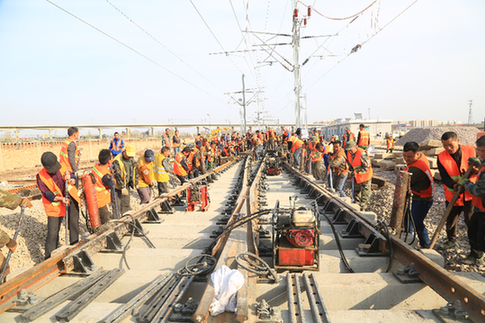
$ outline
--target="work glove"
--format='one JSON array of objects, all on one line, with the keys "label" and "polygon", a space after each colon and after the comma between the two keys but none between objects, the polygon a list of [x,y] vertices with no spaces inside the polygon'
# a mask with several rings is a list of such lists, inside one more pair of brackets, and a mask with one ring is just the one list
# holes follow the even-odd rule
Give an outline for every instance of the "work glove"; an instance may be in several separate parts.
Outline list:
[{"label": "work glove", "polygon": [[457,184],[463,186],[463,183],[468,180],[467,178],[463,177],[459,177],[458,182],[457,180]]},{"label": "work glove", "polygon": [[25,198],[21,201],[19,205],[21,206],[19,207],[23,207],[25,204],[25,207],[32,208],[33,206],[33,204],[31,202],[31,198],[29,197],[30,198]]},{"label": "work glove", "polygon": [[10,239],[8,243],[6,245],[8,249],[12,251],[12,253],[15,252],[15,251],[17,247],[17,242],[15,240],[11,239]]},{"label": "work glove", "polygon": [[355,173],[360,174],[364,174],[366,172],[364,168],[360,166],[359,167],[355,167],[354,170]]},{"label": "work glove", "polygon": [[125,196],[129,195],[129,193],[128,189],[124,188],[121,190],[123,196]]},{"label": "work glove", "polygon": [[476,157],[470,157],[468,160],[468,165],[474,166],[480,169],[482,166],[482,162]]}]

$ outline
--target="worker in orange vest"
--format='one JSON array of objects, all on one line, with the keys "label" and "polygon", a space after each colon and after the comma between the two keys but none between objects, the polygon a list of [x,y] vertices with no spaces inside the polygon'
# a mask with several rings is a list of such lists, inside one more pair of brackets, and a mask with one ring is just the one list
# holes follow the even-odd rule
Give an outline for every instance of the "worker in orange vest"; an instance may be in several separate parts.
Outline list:
[{"label": "worker in orange vest", "polygon": [[174,135],[172,138],[172,145],[174,153],[174,156],[177,155],[180,150],[181,142],[181,140],[179,136],[179,131],[177,130],[176,129]]},{"label": "worker in orange vest", "polygon": [[350,128],[347,128],[345,134],[343,136],[343,140],[342,144],[344,147],[349,140],[355,141],[355,137],[354,133],[352,133]]},{"label": "worker in orange vest", "polygon": [[369,157],[366,151],[356,145],[355,141],[349,141],[346,145],[345,149],[347,152],[347,160],[352,176],[352,181],[355,177],[356,184],[353,192],[354,201],[360,205],[362,211],[365,210],[366,206],[370,199],[371,191],[371,184],[373,172]]},{"label": "worker in orange vest", "polygon": [[288,142],[288,148],[291,152],[293,154],[294,162],[294,166],[297,168],[301,167],[300,166],[300,160],[303,143],[303,142],[300,138],[301,132],[301,128],[298,128],[295,133],[295,134],[289,137]]},{"label": "worker in orange vest", "polygon": [[359,127],[360,130],[358,135],[357,142],[357,146],[367,151],[368,148],[370,144],[370,136],[369,131],[366,130],[364,124],[360,124]]},{"label": "worker in orange vest", "polygon": [[151,149],[147,149],[142,157],[139,158],[136,166],[139,176],[139,186],[137,190],[140,198],[140,204],[145,204],[149,203],[151,198],[152,192],[151,187],[157,187],[157,182],[155,181],[153,168],[154,166],[155,154]]},{"label": "worker in orange vest", "polygon": [[404,222],[406,230],[408,227],[408,221],[409,223],[410,233],[415,227],[419,242],[419,243],[422,248],[428,248],[430,244],[430,240],[428,234],[424,221],[433,203],[434,189],[434,180],[429,166],[429,162],[427,158],[423,153],[419,152],[419,145],[415,142],[407,142],[403,147],[403,157],[407,165],[405,170],[412,174],[410,181],[411,190],[413,194],[412,197],[411,211],[412,221],[408,219]]},{"label": "worker in orange vest", "polygon": [[342,197],[346,197],[343,187],[348,176],[348,171],[347,156],[344,149],[342,147],[342,142],[338,140],[333,143],[333,151],[329,158],[329,162],[330,170],[332,173],[332,186]]},{"label": "worker in orange vest", "polygon": [[[72,206],[72,198],[66,195],[65,180],[71,185],[71,176],[75,175],[68,171],[63,175],[60,170],[62,165],[57,161],[57,157],[51,152],[45,152],[41,157],[41,163],[43,167],[36,177],[37,185],[42,195],[42,202],[44,206],[47,217],[47,233],[45,245],[45,259],[51,258],[51,252],[59,247],[59,233],[62,220],[66,215],[66,207]],[[68,226],[70,235],[70,244],[72,245],[78,242],[79,234],[79,222],[78,213],[69,212],[69,222]]]},{"label": "worker in orange vest", "polygon": [[470,240],[471,253],[464,259],[461,262],[468,265],[483,265],[483,254],[485,250],[485,136],[481,136],[476,142],[477,150],[479,158],[470,157],[468,161],[471,168],[473,166],[474,173],[478,173],[476,183],[474,183],[462,177],[458,181],[458,185],[463,185],[467,192],[473,194],[472,203],[474,206],[474,212],[471,218],[468,232],[469,242]]},{"label": "worker in orange vest", "polygon": [[389,135],[389,136],[386,142],[387,146],[386,154],[387,153],[392,153],[393,151],[393,147],[394,149],[395,142],[392,136],[393,135]]},{"label": "worker in orange vest", "polygon": [[[441,140],[444,150],[438,154],[438,167],[445,191],[446,207],[447,207],[457,189],[458,185],[457,181],[466,171],[468,167],[468,159],[472,157],[476,157],[476,149],[471,145],[460,145],[460,140],[455,132],[446,132],[442,135]],[[454,204],[448,217],[446,224],[447,241],[440,245],[442,249],[448,249],[454,247],[456,243],[457,222],[461,212],[464,212],[464,221],[468,228],[470,228],[470,222],[473,210],[472,200],[473,196],[470,192],[466,191],[461,194]],[[471,182],[476,182],[476,173],[470,177]]]},{"label": "worker in orange vest", "polygon": [[102,224],[109,222],[113,218],[111,213],[108,208],[108,204],[112,202],[111,196],[111,192],[115,195],[114,186],[114,182],[111,169],[111,166],[113,162],[113,157],[111,151],[108,149],[104,149],[99,152],[98,157],[98,163],[93,166],[92,173],[96,179],[95,188],[97,203],[100,219]]},{"label": "worker in orange vest", "polygon": [[209,171],[215,168],[216,166],[216,161],[218,157],[218,149],[217,149],[215,141],[211,141],[210,146],[205,153],[207,160],[207,170]]},{"label": "worker in orange vest", "polygon": [[187,163],[187,159],[189,155],[191,150],[189,147],[186,147],[175,156],[175,160],[173,165],[173,169],[174,173],[180,181],[182,185],[186,182],[187,182],[187,176],[189,171],[189,167]]},{"label": "worker in orange vest", "polygon": [[324,165],[323,161],[324,147],[321,143],[317,142],[315,146],[311,148],[311,157],[312,167],[311,165],[312,170],[312,174],[315,179],[315,180],[319,181],[323,180],[322,171]]},{"label": "worker in orange vest", "polygon": [[276,135],[273,129],[271,128],[270,127],[267,131],[266,135],[267,139],[267,150],[275,150],[275,147]]},{"label": "worker in orange vest", "polygon": [[62,143],[59,158],[59,162],[61,166],[60,172],[64,175],[68,171],[75,174],[79,169],[79,159],[81,154],[76,141],[79,139],[79,129],[76,127],[70,127],[68,130],[68,138]]}]

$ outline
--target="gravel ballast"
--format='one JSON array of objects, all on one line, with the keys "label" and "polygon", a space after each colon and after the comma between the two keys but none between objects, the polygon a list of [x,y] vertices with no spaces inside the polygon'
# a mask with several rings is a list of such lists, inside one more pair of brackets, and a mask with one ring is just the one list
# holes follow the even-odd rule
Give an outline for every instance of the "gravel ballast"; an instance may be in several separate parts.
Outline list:
[{"label": "gravel ballast", "polygon": [[477,139],[477,135],[479,131],[477,127],[462,126],[464,127],[432,127],[418,128],[412,129],[408,132],[396,142],[396,146],[397,145],[403,146],[405,143],[413,141],[419,144],[427,140],[441,140],[441,136],[446,132],[452,131],[456,133],[459,139],[461,144],[474,145]]}]

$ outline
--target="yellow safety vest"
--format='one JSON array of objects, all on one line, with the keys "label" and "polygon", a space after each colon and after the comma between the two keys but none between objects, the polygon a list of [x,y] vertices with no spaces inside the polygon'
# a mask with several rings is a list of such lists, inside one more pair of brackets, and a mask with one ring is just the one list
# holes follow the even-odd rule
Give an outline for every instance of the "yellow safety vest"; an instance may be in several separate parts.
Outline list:
[{"label": "yellow safety vest", "polygon": [[169,175],[165,169],[163,165],[163,161],[166,157],[161,153],[157,153],[155,156],[155,159],[153,163],[153,177],[155,181],[160,182],[167,182],[170,180]]}]

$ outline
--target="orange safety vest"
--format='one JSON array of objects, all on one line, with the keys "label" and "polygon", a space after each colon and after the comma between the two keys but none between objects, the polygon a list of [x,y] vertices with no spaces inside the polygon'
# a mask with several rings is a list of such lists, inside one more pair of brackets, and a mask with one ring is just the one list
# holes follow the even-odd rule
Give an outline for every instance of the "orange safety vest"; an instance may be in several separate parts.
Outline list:
[{"label": "orange safety vest", "polygon": [[102,179],[106,174],[110,174],[111,172],[110,168],[106,165],[102,165],[98,163],[93,166],[92,173],[96,179],[96,183],[94,184],[96,195],[98,208],[101,208],[110,203],[111,203],[111,197],[110,192],[107,187],[103,184]]},{"label": "orange safety vest", "polygon": [[154,180],[154,174],[153,170],[154,164],[153,162],[147,162],[144,157],[145,156],[143,156],[138,159],[137,169],[139,176],[139,187],[148,187],[151,183],[150,184],[145,182],[143,171],[141,170],[143,166],[144,166],[148,167],[145,169],[149,171],[149,177],[151,182],[155,181]]},{"label": "orange safety vest", "polygon": [[185,176],[187,175],[187,171],[185,170],[181,164],[182,159],[186,157],[181,153],[183,152],[180,152],[176,155],[175,160],[173,166],[173,170],[175,174],[181,176]]},{"label": "orange safety vest", "polygon": [[312,162],[317,162],[322,160],[323,158],[323,156],[324,152],[321,152],[319,157],[316,157],[318,152],[315,148],[312,148],[311,151],[311,156]]},{"label": "orange safety vest", "polygon": [[118,151],[122,149],[121,147],[121,143],[122,139],[120,139],[122,138],[118,139],[117,143],[115,145],[115,139],[112,139],[111,143],[113,148],[111,149],[117,151]]},{"label": "orange safety vest", "polygon": [[[45,210],[47,216],[56,217],[64,217],[66,212],[66,208],[64,203],[58,201],[54,202],[51,202],[45,198],[42,193],[42,200]],[[47,187],[52,193],[59,197],[63,197],[63,193],[52,178],[48,173],[45,168],[41,168],[43,169],[37,174],[40,179]]]},{"label": "orange safety vest", "polygon": [[71,138],[67,138],[62,144],[60,153],[59,158],[59,163],[61,164],[61,168],[60,170],[62,175],[64,176],[67,170],[68,171],[73,172],[73,170],[68,157],[68,147],[70,143],[74,142],[76,146],[75,155],[75,159],[76,165],[78,164],[79,160],[79,149],[76,142],[72,139]]},{"label": "orange safety vest", "polygon": [[[477,196],[473,196],[472,200],[472,204],[478,208],[483,211],[485,211],[485,207],[483,203],[484,199],[484,197]],[[477,173],[477,178],[479,178],[481,174],[481,173],[485,171],[485,166],[483,166],[480,170],[478,174]]]},{"label": "orange safety vest", "polygon": [[428,198],[434,196],[434,182],[433,177],[430,170],[429,163],[429,162],[426,156],[422,153],[420,153],[420,157],[414,162],[406,166],[405,170],[408,171],[409,167],[416,167],[425,173],[430,181],[430,186],[426,189],[419,192],[412,190],[413,194],[417,195],[422,198]]},{"label": "orange safety vest", "polygon": [[268,141],[271,137],[274,140],[276,140],[275,136],[275,132],[272,130],[268,130],[266,134],[267,138]]},{"label": "orange safety vest", "polygon": [[217,157],[217,148],[210,148],[208,151],[209,155],[207,156],[207,160],[210,162],[214,162],[216,157]]},{"label": "orange safety vest", "polygon": [[387,149],[393,149],[394,147],[394,143],[395,143],[394,139],[388,139],[387,142]]},{"label": "orange safety vest", "polygon": [[[180,146],[180,143],[173,142],[173,147],[175,148]],[[180,142],[180,138],[179,137],[175,137],[179,140]]]},{"label": "orange safety vest", "polygon": [[165,137],[166,146],[168,147],[172,147],[172,142],[169,137],[168,135],[164,134],[163,135],[164,139]]},{"label": "orange safety vest", "polygon": [[296,150],[303,146],[303,141],[297,137],[295,136],[293,136],[288,140],[292,142],[291,152],[294,153],[295,153]]},{"label": "orange safety vest", "polygon": [[[460,145],[462,151],[461,164],[461,169],[459,169],[455,161],[447,151],[445,150],[438,154],[438,159],[445,169],[452,180],[456,182],[466,170],[464,165],[468,165],[468,159],[471,157],[476,157],[476,152],[474,147],[470,145]],[[450,202],[454,194],[454,190],[449,188],[445,185],[445,197],[448,202]],[[461,194],[457,200],[453,206],[463,206],[463,194]],[[465,201],[468,201],[472,200],[473,196],[469,191],[465,191]],[[476,175],[472,175],[470,178],[471,183],[476,181]]]},{"label": "orange safety vest", "polygon": [[[347,157],[344,150],[342,148],[336,153],[338,154],[334,154],[329,158],[332,160],[336,159],[338,156],[342,156],[345,158]],[[348,171],[348,165],[349,164],[345,163],[345,169],[343,170],[341,170],[337,168],[333,168],[333,171],[337,173],[337,175],[339,175],[343,173],[347,173]]]},{"label": "orange safety vest", "polygon": [[[355,141],[355,138],[354,133],[351,132],[350,134],[346,133],[345,133],[343,137],[344,139],[344,143],[346,143],[346,142],[351,140]],[[346,138],[349,137],[348,139]]]},{"label": "orange safety vest", "polygon": [[195,152],[191,151],[188,156],[187,159],[187,164],[189,168],[189,171],[193,169],[193,163],[194,153]]},{"label": "orange safety vest", "polygon": [[[347,159],[350,164],[354,167],[354,169],[362,165],[361,160],[361,154],[365,151],[361,148],[357,148],[357,150],[353,159],[352,158],[351,153],[349,150],[347,153]],[[367,181],[371,179],[373,174],[373,170],[370,164],[369,167],[365,173],[361,174],[355,173],[355,178],[357,183],[362,183]]]},{"label": "orange safety vest", "polygon": [[369,146],[369,136],[370,136],[368,131],[366,130],[361,130],[360,133],[360,139],[358,143],[358,146]]}]

